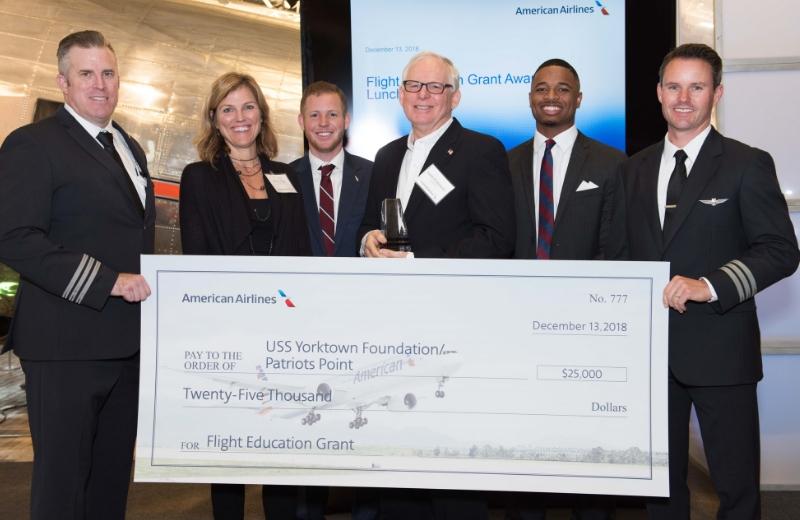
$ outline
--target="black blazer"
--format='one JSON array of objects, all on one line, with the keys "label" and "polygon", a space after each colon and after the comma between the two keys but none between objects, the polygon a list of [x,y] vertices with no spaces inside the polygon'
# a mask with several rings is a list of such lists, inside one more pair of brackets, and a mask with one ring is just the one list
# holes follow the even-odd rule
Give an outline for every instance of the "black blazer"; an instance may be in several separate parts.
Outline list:
[{"label": "black blazer", "polygon": [[690,172],[669,229],[662,233],[657,203],[658,170],[663,149],[663,141],[636,154],[623,166],[624,204],[618,207],[626,216],[628,254],[632,260],[669,261],[671,274],[695,278],[707,277],[720,299],[712,304],[688,302],[685,314],[669,310],[669,366],[676,378],[686,385],[711,386],[755,383],[762,378],[760,339],[754,294],[794,272],[800,260],[795,233],[778,183],[772,158],[767,153],[722,136],[712,128]]},{"label": "black blazer", "polygon": [[[360,245],[356,243],[356,235],[363,219],[372,170],[373,162],[345,152],[342,184],[339,203],[336,209],[336,223],[334,256],[345,257],[357,256]],[[313,256],[326,256],[319,219],[319,212],[308,154],[290,164],[298,174],[298,179],[303,196]]]},{"label": "black blazer", "polygon": [[[559,199],[551,248],[551,259],[587,260],[608,258],[609,235],[623,230],[611,230],[611,223],[614,197],[619,189],[618,168],[626,158],[625,153],[590,138],[579,132],[573,147]],[[533,139],[529,139],[508,152],[514,194],[517,227],[515,253],[515,258],[536,259],[537,239],[537,211],[534,194],[538,187],[533,185]],[[598,188],[576,191],[583,181],[594,183]]]},{"label": "black blazer", "polygon": [[[246,193],[227,155],[222,155],[212,164],[205,162],[192,163],[185,167],[181,179],[179,208],[183,254],[227,255],[234,254],[252,232],[252,222],[250,218]],[[286,164],[270,160],[265,156],[261,156],[263,171],[287,175],[297,193],[278,193],[269,181],[265,179],[268,196],[272,203],[273,237],[271,256],[307,256],[311,253],[302,198],[294,171]]]},{"label": "black blazer", "polygon": [[139,352],[139,304],[126,303],[120,298],[108,298],[119,272],[139,273],[141,253],[153,253],[155,210],[152,184],[149,180],[145,155],[140,146],[118,126],[143,173],[148,179],[143,213],[140,200],[132,198],[127,175],[101,145],[62,107],[53,117],[17,129],[8,136],[0,149],[0,260],[19,272],[21,277],[16,310],[6,348],[13,348],[21,358],[31,360],[78,360],[124,358]]},{"label": "black blazer", "polygon": [[[495,138],[463,128],[456,119],[434,145],[422,169],[434,163],[455,188],[436,206],[418,186],[414,187],[404,213],[412,249],[416,257],[509,258],[513,254],[515,227],[513,196],[507,158],[501,143]],[[384,146],[376,155],[364,219],[358,235],[358,242],[368,231],[380,228],[380,208],[383,198],[396,198],[396,189],[408,137],[404,136]]]}]

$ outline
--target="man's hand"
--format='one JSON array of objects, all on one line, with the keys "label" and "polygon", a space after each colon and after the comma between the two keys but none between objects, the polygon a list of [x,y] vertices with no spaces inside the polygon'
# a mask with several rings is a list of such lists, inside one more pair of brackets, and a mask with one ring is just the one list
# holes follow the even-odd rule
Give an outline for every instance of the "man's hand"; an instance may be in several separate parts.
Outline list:
[{"label": "man's hand", "polygon": [[713,297],[705,281],[685,277],[676,275],[670,281],[663,290],[662,300],[665,308],[670,307],[681,313],[685,312],[686,308],[686,301],[692,301],[702,303],[708,302]]},{"label": "man's hand", "polygon": [[124,273],[120,273],[111,291],[111,296],[115,296],[122,297],[125,301],[133,303],[144,301],[151,293],[150,287],[143,276],[138,274]]},{"label": "man's hand", "polygon": [[387,240],[384,234],[379,230],[373,230],[365,235],[364,244],[364,256],[372,258],[407,258],[410,253],[381,248],[381,245],[386,244]]}]

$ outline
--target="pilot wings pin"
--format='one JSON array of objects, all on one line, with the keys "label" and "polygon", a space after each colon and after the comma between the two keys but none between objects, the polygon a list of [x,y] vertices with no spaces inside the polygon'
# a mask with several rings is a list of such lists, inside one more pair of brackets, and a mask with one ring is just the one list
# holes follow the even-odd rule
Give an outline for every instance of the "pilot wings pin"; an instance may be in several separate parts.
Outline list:
[{"label": "pilot wings pin", "polygon": [[714,207],[718,205],[722,204],[728,201],[728,199],[726,198],[722,198],[718,199],[716,198],[713,198],[709,199],[700,199],[699,202]]}]

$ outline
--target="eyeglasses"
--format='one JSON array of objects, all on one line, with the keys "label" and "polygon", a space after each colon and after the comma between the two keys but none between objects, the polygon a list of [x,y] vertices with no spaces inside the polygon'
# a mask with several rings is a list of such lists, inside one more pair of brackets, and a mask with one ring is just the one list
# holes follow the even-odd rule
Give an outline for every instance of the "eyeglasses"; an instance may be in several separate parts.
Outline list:
[{"label": "eyeglasses", "polygon": [[406,92],[413,93],[417,93],[421,91],[424,86],[430,94],[442,94],[446,88],[453,88],[453,85],[439,82],[429,82],[425,83],[413,80],[404,80],[402,83],[403,88]]}]

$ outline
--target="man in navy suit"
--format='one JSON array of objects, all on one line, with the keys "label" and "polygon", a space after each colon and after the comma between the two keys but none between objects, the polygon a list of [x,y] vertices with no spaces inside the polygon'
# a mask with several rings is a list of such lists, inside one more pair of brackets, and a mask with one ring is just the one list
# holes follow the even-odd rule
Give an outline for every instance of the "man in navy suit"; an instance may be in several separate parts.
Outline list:
[{"label": "man in navy suit", "polygon": [[[290,164],[298,174],[305,207],[313,256],[333,256],[346,257],[357,256],[356,234],[363,218],[372,169],[372,162],[346,152],[342,146],[350,121],[344,93],[336,85],[323,81],[317,81],[306,87],[302,96],[298,123],[303,130],[308,143],[309,151],[305,156]],[[334,166],[329,174],[332,192],[328,193],[323,185],[323,169],[328,165]],[[331,196],[333,215],[326,215],[321,200]],[[333,221],[334,236],[327,236],[323,228],[328,217]]]},{"label": "man in navy suit", "polygon": [[[307,86],[302,95],[298,123],[303,130],[308,143],[308,154],[290,164],[297,172],[304,203],[313,256],[329,256],[348,257],[357,256],[356,233],[363,217],[372,168],[372,162],[346,152],[343,147],[344,138],[350,122],[345,95],[339,87],[329,82],[317,81]],[[298,517],[307,520],[322,520],[329,489],[321,487],[302,487]],[[357,499],[354,504],[354,518],[371,519],[369,501],[365,500],[368,492],[357,492]],[[328,218],[333,234],[324,228]],[[330,206],[326,208],[322,200],[329,198]],[[328,183],[324,182],[324,176],[328,176]]]},{"label": "man in navy suit", "polygon": [[529,102],[536,126],[534,137],[511,149],[508,154],[515,195],[517,226],[515,258],[537,258],[538,229],[541,202],[540,191],[540,170],[548,140],[554,141],[550,151],[552,157],[554,228],[551,235],[549,259],[587,260],[607,258],[614,195],[618,189],[617,169],[626,157],[623,152],[588,137],[579,131],[575,125],[575,114],[583,100],[578,73],[567,61],[551,58],[540,65],[533,75]]},{"label": "man in navy suit", "polygon": [[[618,167],[625,161],[625,153],[586,136],[575,127],[575,115],[582,102],[579,76],[571,64],[561,59],[551,59],[542,63],[533,74],[529,102],[536,127],[534,137],[511,149],[508,154],[514,191],[517,226],[515,258],[531,259],[540,258],[572,260],[608,259],[612,234],[623,231],[610,229],[614,198],[619,189]],[[507,518],[514,520],[544,520],[547,495],[514,493],[509,495]],[[568,500],[577,506],[572,518],[583,520],[600,520],[610,518],[611,500],[590,495],[574,495]],[[543,256],[540,232],[544,208],[551,208],[554,216],[553,228],[545,231],[548,235],[547,252]],[[541,196],[543,160],[550,161],[552,176],[544,191],[552,194],[550,199]]]},{"label": "man in navy suit", "polygon": [[760,518],[760,443],[756,387],[763,374],[755,294],[794,272],[800,258],[796,237],[770,154],[721,135],[710,124],[713,107],[722,95],[722,61],[716,52],[704,44],[685,44],[668,53],[661,64],[657,94],[667,126],[666,138],[636,154],[623,166],[624,205],[618,206],[626,224],[628,257],[633,260],[670,262],[671,280],[662,291],[663,304],[669,308],[669,498],[648,503],[649,518],[659,520],[688,520],[691,503],[687,484],[690,410],[695,406],[711,477],[720,499],[718,518],[752,520]]},{"label": "man in navy suit", "polygon": [[118,100],[119,82],[116,55],[107,40],[98,31],[83,31],[66,36],[58,45],[58,82],[66,104],[52,117],[11,132],[0,149],[0,259],[22,275],[14,318],[6,347],[15,349],[24,369],[34,459],[31,492],[31,518],[37,519],[92,520],[120,520],[124,518],[137,421],[140,312],[138,303],[148,297],[151,288],[138,272],[140,253],[153,253],[155,205],[145,156],[140,146],[111,119]]}]

